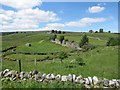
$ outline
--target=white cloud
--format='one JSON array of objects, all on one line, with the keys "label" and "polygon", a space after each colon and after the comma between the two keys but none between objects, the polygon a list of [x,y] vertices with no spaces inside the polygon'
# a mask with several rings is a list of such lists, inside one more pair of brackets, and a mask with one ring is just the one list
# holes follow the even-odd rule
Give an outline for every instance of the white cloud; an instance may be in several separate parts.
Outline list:
[{"label": "white cloud", "polygon": [[104,5],[106,5],[106,3],[98,3],[97,5],[99,6]]},{"label": "white cloud", "polygon": [[0,23],[2,26],[1,31],[13,30],[17,30],[16,31],[20,29],[22,30],[23,28],[23,30],[28,29],[35,29],[39,28],[39,23],[44,22],[51,22],[58,21],[59,19],[57,16],[57,14],[51,11],[46,11],[40,10],[37,8],[35,9],[26,9],[18,10],[17,12],[10,10],[6,10],[8,11],[1,9],[0,8],[1,13],[0,14]]},{"label": "white cloud", "polygon": [[63,28],[64,27],[66,26],[64,24],[56,23],[51,23],[49,24],[48,24],[44,27],[40,29],[43,30],[51,30],[55,29],[59,30]]},{"label": "white cloud", "polygon": [[103,22],[107,20],[104,18],[83,18],[78,21],[74,21],[68,22],[64,25],[71,27],[85,27],[94,23]]},{"label": "white cloud", "polygon": [[104,9],[105,11],[105,7],[97,6],[91,6],[93,7],[89,7],[88,10],[90,13],[98,13],[103,11]]},{"label": "white cloud", "polygon": [[41,0],[0,0],[0,4],[1,4],[12,7],[12,8],[19,9],[25,9],[32,8],[41,4],[42,3]]},{"label": "white cloud", "polygon": [[97,23],[106,21],[106,19],[104,18],[83,18],[78,21],[73,21],[67,22],[63,24],[59,23],[51,23],[46,25],[45,27],[39,29],[42,30],[52,30],[52,29],[56,30],[54,29],[58,30],[63,29],[65,27],[86,27],[94,23]]}]

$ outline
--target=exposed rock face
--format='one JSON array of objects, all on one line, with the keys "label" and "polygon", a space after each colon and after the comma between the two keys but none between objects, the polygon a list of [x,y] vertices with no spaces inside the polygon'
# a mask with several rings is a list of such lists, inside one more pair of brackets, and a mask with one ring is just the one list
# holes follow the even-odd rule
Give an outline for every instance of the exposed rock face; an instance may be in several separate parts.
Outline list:
[{"label": "exposed rock face", "polygon": [[19,73],[17,71],[13,70],[6,69],[2,71],[0,71],[0,77],[1,81],[8,80],[13,81],[20,80],[22,81],[23,79],[23,81],[28,79],[30,80],[34,80],[40,82],[46,81],[48,82],[52,82],[54,80],[58,80],[62,82],[69,82],[67,81],[75,83],[82,84],[87,88],[101,88],[101,84],[104,89],[104,87],[107,88],[105,87],[112,88],[120,88],[120,80],[115,79],[109,80],[104,78],[102,81],[102,79],[97,77],[98,76],[84,78],[80,75],[78,76],[74,75],[76,74],[62,75],[59,74],[55,75],[53,73],[51,74],[47,74],[39,72],[36,70],[28,72],[25,72],[23,71]]},{"label": "exposed rock face", "polygon": [[82,48],[80,48],[78,43],[73,41],[67,41],[63,40],[62,43],[59,43],[61,42],[57,39],[56,38],[54,42],[53,40],[51,41],[57,44],[60,44],[60,45],[70,47],[75,49],[82,50]]}]

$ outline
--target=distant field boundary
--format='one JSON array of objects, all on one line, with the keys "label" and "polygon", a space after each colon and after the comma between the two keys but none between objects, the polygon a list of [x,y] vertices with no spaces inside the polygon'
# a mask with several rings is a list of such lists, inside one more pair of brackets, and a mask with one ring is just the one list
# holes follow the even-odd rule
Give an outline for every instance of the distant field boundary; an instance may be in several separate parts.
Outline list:
[{"label": "distant field boundary", "polygon": [[62,53],[60,52],[12,52],[7,54],[8,55],[15,54],[19,54],[32,55],[49,55],[52,54],[50,55]]},{"label": "distant field boundary", "polygon": [[12,49],[16,48],[16,46],[12,46],[8,48],[1,51],[0,52],[5,52]]}]

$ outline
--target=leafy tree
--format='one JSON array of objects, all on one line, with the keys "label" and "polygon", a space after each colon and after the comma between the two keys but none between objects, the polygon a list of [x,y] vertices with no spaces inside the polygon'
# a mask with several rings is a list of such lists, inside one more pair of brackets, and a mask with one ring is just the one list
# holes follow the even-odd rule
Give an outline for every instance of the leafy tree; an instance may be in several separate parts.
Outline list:
[{"label": "leafy tree", "polygon": [[111,33],[111,31],[108,31],[108,33]]},{"label": "leafy tree", "polygon": [[61,34],[61,31],[58,31],[58,34]]},{"label": "leafy tree", "polygon": [[56,31],[52,30],[51,33],[54,33]]},{"label": "leafy tree", "polygon": [[103,33],[104,32],[102,28],[100,30],[99,28],[99,33]]},{"label": "leafy tree", "polygon": [[62,64],[63,60],[64,59],[68,57],[67,53],[63,52],[62,51],[59,55],[59,60],[60,58]]},{"label": "leafy tree", "polygon": [[61,32],[64,34],[65,34],[65,31]]},{"label": "leafy tree", "polygon": [[62,45],[63,39],[64,41],[64,36],[60,36],[59,39],[59,40]]},{"label": "leafy tree", "polygon": [[91,33],[95,32],[93,30],[89,30],[90,34]]},{"label": "leafy tree", "polygon": [[95,33],[98,33],[98,31],[95,31]]},{"label": "leafy tree", "polygon": [[87,36],[88,35],[84,35],[82,38],[80,43],[79,44],[80,48],[81,47],[89,42],[89,40]]}]

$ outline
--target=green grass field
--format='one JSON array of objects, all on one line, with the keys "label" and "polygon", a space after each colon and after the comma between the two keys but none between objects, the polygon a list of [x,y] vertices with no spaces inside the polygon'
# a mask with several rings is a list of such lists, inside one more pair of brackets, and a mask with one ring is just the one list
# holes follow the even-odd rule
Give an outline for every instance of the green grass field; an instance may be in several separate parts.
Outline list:
[{"label": "green grass field", "polygon": [[[86,33],[89,39],[89,42],[94,45],[96,46],[96,48],[92,50],[90,50],[86,52],[79,52],[75,51],[74,53],[70,53],[71,49],[72,51],[73,49],[66,47],[61,46],[53,43],[49,41],[49,37],[53,34],[48,34],[44,32],[40,33],[35,33],[27,32],[29,33],[24,33],[7,35],[2,37],[3,38],[2,41],[3,42],[2,49],[5,49],[11,46],[15,45],[17,46],[16,51],[19,52],[67,52],[69,56],[65,60],[64,58],[63,63],[61,63],[59,58],[56,58],[52,60],[48,60],[42,61],[41,60],[49,56],[50,58],[54,58],[56,56],[54,55],[32,55],[14,54],[5,56],[2,61],[2,68],[3,70],[7,68],[12,69],[19,70],[18,67],[18,62],[13,60],[21,60],[22,66],[22,70],[25,71],[37,70],[41,72],[47,73],[51,73],[65,75],[72,74],[81,75],[84,77],[93,76],[104,77],[109,79],[118,78],[118,47],[112,46],[109,47],[105,46],[106,43],[109,37],[117,37],[117,35],[116,34],[108,33]],[[67,33],[62,35],[66,36],[64,37],[66,38],[70,41],[75,40],[73,41],[79,42],[84,34],[85,33]],[[74,62],[71,64],[70,62],[75,60],[78,57],[82,57],[85,62],[85,66],[81,66]],[[36,83],[36,85],[32,84],[33,85],[32,87],[39,87],[44,87],[45,83],[41,86],[41,84]],[[30,47],[26,47],[25,44],[27,43],[31,43],[33,45]],[[54,81],[54,84],[49,85],[51,86],[45,86],[48,87],[55,87],[56,83]],[[11,83],[13,87],[17,87],[17,84],[13,83]],[[59,84],[61,85],[57,87],[65,87],[69,86],[69,84],[66,86]],[[28,84],[28,88],[31,84],[29,86],[29,80],[28,82],[24,82],[20,84],[22,85],[24,83],[28,83]],[[67,66],[73,65],[73,68],[67,68]],[[3,82],[3,87],[5,87],[7,83],[6,81],[4,84]],[[35,65],[35,58],[37,61],[37,65]],[[78,87],[78,86],[73,84],[74,87]],[[9,83],[7,87],[11,87]],[[13,59],[12,60],[8,60],[7,58]],[[23,87],[27,87],[27,86],[23,86]],[[7,52],[11,52],[11,49],[10,51]]]}]

